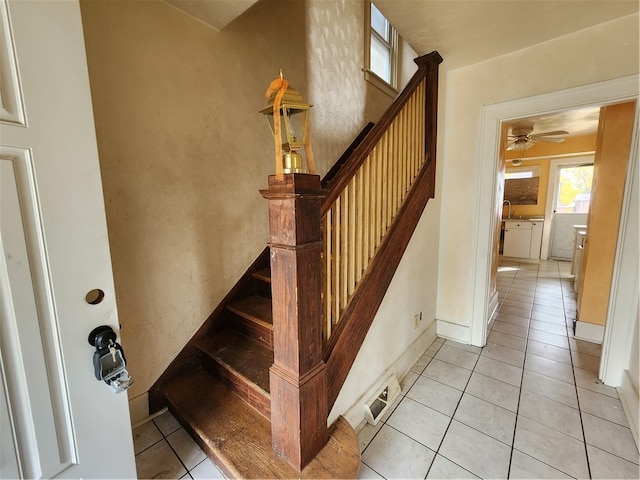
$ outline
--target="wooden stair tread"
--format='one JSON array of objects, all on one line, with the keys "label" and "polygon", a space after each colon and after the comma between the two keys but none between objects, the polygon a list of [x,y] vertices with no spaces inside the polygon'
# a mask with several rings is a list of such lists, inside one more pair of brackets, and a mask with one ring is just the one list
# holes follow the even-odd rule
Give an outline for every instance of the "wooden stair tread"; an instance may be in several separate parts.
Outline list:
[{"label": "wooden stair tread", "polygon": [[270,268],[266,268],[253,272],[252,276],[256,279],[269,283],[271,283],[271,272]]},{"label": "wooden stair tread", "polygon": [[225,330],[205,339],[198,343],[198,348],[226,368],[238,373],[268,393],[269,389],[269,368],[273,365],[274,359],[273,351],[261,342],[233,330]]},{"label": "wooden stair tread", "polygon": [[197,370],[187,375],[176,379],[166,387],[165,392],[171,411],[227,476],[234,478],[356,478],[360,464],[358,440],[354,431],[343,418],[338,419],[331,433],[330,440],[309,465],[299,473],[274,452],[271,446],[271,434],[270,423],[222,384],[201,370]]},{"label": "wooden stair tread", "polygon": [[272,329],[273,324],[272,313],[272,303],[270,299],[257,295],[253,295],[234,302],[227,307],[231,311],[245,318],[268,326]]}]

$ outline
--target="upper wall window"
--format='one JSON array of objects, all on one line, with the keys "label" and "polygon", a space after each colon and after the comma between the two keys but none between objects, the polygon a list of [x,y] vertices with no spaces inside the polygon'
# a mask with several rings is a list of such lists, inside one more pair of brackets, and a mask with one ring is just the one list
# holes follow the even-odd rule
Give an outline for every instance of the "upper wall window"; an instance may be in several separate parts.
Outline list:
[{"label": "upper wall window", "polygon": [[540,165],[533,165],[533,166],[517,168],[507,168],[505,174],[505,179],[513,179],[532,178],[540,176]]},{"label": "upper wall window", "polygon": [[365,57],[366,61],[365,72],[365,78],[394,97],[397,93],[398,37],[395,29],[372,2],[369,0],[364,2],[366,10]]}]

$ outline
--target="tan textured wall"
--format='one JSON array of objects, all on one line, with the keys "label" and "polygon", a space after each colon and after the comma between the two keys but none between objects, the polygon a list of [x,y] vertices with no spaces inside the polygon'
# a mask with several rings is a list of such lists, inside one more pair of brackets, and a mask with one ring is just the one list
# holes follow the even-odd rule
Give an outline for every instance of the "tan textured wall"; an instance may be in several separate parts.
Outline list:
[{"label": "tan textured wall", "polygon": [[160,1],[103,1],[85,0],[81,2],[118,306],[124,346],[135,383],[129,393],[131,398],[144,394],[266,244],[267,236],[267,204],[257,191],[267,186],[267,175],[273,171],[273,146],[267,122],[256,112],[267,104],[263,93],[282,65],[291,84],[304,92],[305,77],[305,40],[301,28],[282,35],[282,23],[301,24],[304,20],[304,5],[299,2],[260,2],[220,33]]},{"label": "tan textured wall", "polygon": [[[368,120],[376,120],[393,100],[363,80],[364,5],[362,1],[327,0],[262,0],[220,32],[159,1],[114,0],[81,0],[82,10],[118,304],[124,346],[135,383],[129,392],[133,407],[144,404],[144,394],[267,243],[267,206],[257,190],[266,187],[266,176],[273,171],[273,143],[265,120],[256,112],[266,104],[263,92],[282,66],[287,79],[313,106],[310,124],[319,174],[324,174]],[[415,70],[413,51],[406,44],[403,50],[402,85]],[[427,290],[435,312],[435,283]],[[144,415],[144,407],[131,415],[135,420]],[[294,25],[284,33],[281,25]]]},{"label": "tan textured wall", "polygon": [[604,326],[606,322],[620,219],[635,112],[635,102],[621,104],[603,107],[601,111],[597,142],[597,149],[594,161],[594,171],[591,203],[587,219],[587,232],[582,263],[581,284],[578,301],[578,317],[580,321]]},{"label": "tan textured wall", "polygon": [[[307,30],[307,62],[309,102],[314,105],[311,115],[314,154],[319,172],[326,172],[367,123],[377,121],[394,99],[366,81],[363,74],[364,62],[364,2],[360,0],[307,0],[306,26]],[[399,85],[404,86],[417,68],[413,60],[418,54],[400,38],[399,57]]]}]

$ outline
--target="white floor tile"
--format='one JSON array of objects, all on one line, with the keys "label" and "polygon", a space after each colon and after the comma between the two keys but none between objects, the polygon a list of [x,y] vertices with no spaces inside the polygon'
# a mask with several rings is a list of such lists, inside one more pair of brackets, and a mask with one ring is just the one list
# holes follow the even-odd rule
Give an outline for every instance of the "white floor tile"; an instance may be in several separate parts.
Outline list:
[{"label": "white floor tile", "polygon": [[365,464],[361,462],[360,468],[358,474],[358,479],[385,479]]},{"label": "white floor tile", "polygon": [[453,420],[440,449],[439,453],[463,468],[482,478],[506,478],[509,466],[510,450],[509,446],[457,421]]},{"label": "white floor tile", "polygon": [[517,350],[524,351],[526,347],[527,340],[525,338],[494,330],[492,330],[487,339],[487,344],[496,344],[500,345]]},{"label": "white floor tile", "polygon": [[472,345],[469,345],[448,339],[445,341],[445,345],[449,346],[470,352],[475,354],[479,354],[481,351],[481,347],[477,347]]},{"label": "white floor tile", "polygon": [[567,337],[566,332],[562,334],[552,333],[544,331],[538,330],[530,330],[528,338],[532,340],[562,348],[569,349],[569,345]]},{"label": "white floor tile", "polygon": [[527,327],[517,325],[508,323],[502,321],[496,320],[493,325],[492,332],[496,331],[513,335],[526,338],[528,333]]},{"label": "white floor tile", "polygon": [[224,479],[226,478],[220,470],[207,458],[200,463],[189,472],[191,476],[194,480]]},{"label": "white floor tile", "polygon": [[153,421],[164,436],[167,436],[181,428],[181,426],[172,414],[168,410],[161,415],[153,419]]},{"label": "white floor tile", "polygon": [[357,435],[359,443],[360,451],[362,453],[381,428],[383,424],[382,422],[378,422],[375,426],[367,423],[358,431]]},{"label": "white floor tile", "polygon": [[628,427],[628,423],[621,404],[620,400],[609,396],[579,387],[578,388],[578,395],[580,403],[580,409],[584,412],[600,417],[623,426]]},{"label": "white floor tile", "polygon": [[513,412],[517,411],[519,392],[518,388],[514,386],[474,372],[465,391],[465,392],[489,402],[504,408]]},{"label": "white floor tile", "polygon": [[479,355],[479,354],[474,353],[455,348],[445,344],[443,345],[434,358],[465,368],[469,370],[473,370]]},{"label": "white floor tile", "polygon": [[441,455],[437,455],[432,465],[426,478],[429,479],[477,479],[478,477],[451,461]]},{"label": "white floor tile", "polygon": [[521,394],[518,414],[531,420],[570,436],[580,441],[583,441],[583,436],[582,427],[579,410],[528,391],[522,390]]},{"label": "white floor tile", "polygon": [[575,478],[588,478],[589,474],[584,444],[573,438],[518,415],[514,444],[515,448]]},{"label": "white floor tile", "polygon": [[183,464],[190,470],[207,458],[206,455],[194,441],[185,430],[181,428],[167,437],[167,440],[173,449],[178,455]]},{"label": "white floor tile", "polygon": [[527,345],[527,353],[530,353],[539,356],[570,365],[572,365],[570,352],[568,348],[563,348],[539,342],[529,339]]},{"label": "white floor tile", "polygon": [[574,351],[572,351],[573,365],[576,367],[591,371],[598,374],[600,363],[600,359],[601,358]]},{"label": "white floor tile", "polygon": [[415,363],[411,369],[411,372],[418,374],[418,375],[421,374],[426,367],[430,362],[432,359],[432,357],[425,354]]},{"label": "white floor tile", "polygon": [[601,450],[591,445],[587,445],[587,449],[589,457],[592,479],[636,479],[640,478],[640,467],[636,464]]},{"label": "white floor tile", "polygon": [[153,422],[148,422],[133,430],[134,453],[137,454],[157,443],[163,438],[162,434]]},{"label": "white floor tile", "polygon": [[550,399],[564,404],[573,408],[578,408],[576,392],[575,386],[525,369],[523,377],[523,383],[522,388],[529,391]]},{"label": "white floor tile", "polygon": [[386,478],[425,478],[434,457],[436,453],[388,425],[383,425],[380,431],[369,445],[362,455],[362,461],[376,472]]},{"label": "white floor tile", "polygon": [[574,383],[574,374],[572,366],[532,354],[526,354],[524,369],[534,372],[572,384]]},{"label": "white floor tile", "polygon": [[496,360],[487,356],[481,355],[477,363],[474,371],[484,375],[518,387],[521,385],[521,381],[523,370],[522,368]]},{"label": "white floor tile", "polygon": [[525,353],[524,352],[499,345],[493,344],[484,347],[480,356],[485,356],[503,362],[508,363],[517,367],[522,367],[524,362]]},{"label": "white floor tile", "polygon": [[506,409],[466,393],[465,392],[454,415],[454,419],[486,434],[508,445],[512,445],[513,439],[516,415],[515,413]]},{"label": "white floor tile", "polygon": [[404,398],[387,422],[387,424],[400,431],[413,439],[435,451],[438,449],[448,427],[451,419],[447,416],[409,398]]},{"label": "white floor tile", "polygon": [[463,392],[425,377],[421,376],[407,393],[406,396],[420,403],[448,416],[452,416]]},{"label": "white floor tile", "polygon": [[575,367],[574,368],[575,379],[577,386],[613,397],[614,399],[619,397],[615,388],[603,384],[598,378],[597,373]]},{"label": "white floor tile", "polygon": [[143,479],[155,478],[162,479],[174,479],[182,477],[187,471],[166,441],[162,440],[136,456],[136,463],[138,478]]},{"label": "white floor tile", "polygon": [[582,412],[582,418],[586,443],[597,447],[607,452],[623,458],[636,464],[640,463],[640,456],[632,434],[630,429],[604,419]]},{"label": "white floor tile", "polygon": [[536,459],[519,451],[514,449],[513,451],[509,476],[510,479],[548,479],[553,480],[558,479],[573,478]]},{"label": "white floor tile", "polygon": [[531,329],[553,333],[561,335],[566,335],[567,333],[566,327],[564,323],[560,324],[554,323],[550,323],[539,320],[531,320],[530,325]]},{"label": "white floor tile", "polygon": [[472,371],[434,358],[424,371],[422,375],[439,382],[463,391],[471,375]]}]

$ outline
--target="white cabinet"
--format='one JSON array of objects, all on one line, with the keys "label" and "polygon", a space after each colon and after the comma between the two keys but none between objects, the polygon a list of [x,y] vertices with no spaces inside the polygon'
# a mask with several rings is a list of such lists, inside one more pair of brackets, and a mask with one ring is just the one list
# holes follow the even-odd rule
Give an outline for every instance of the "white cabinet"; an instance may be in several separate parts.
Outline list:
[{"label": "white cabinet", "polygon": [[515,221],[507,221],[505,224],[505,230],[503,256],[514,257],[529,258],[530,254],[531,240],[531,231],[532,223],[528,221],[523,221],[519,222]]},{"label": "white cabinet", "polygon": [[530,259],[539,259],[540,257],[542,238],[543,226],[543,222],[539,221],[532,221],[531,224],[531,240],[529,256]]},{"label": "white cabinet", "polygon": [[540,259],[540,254],[544,221],[540,220],[511,220],[505,222],[505,227],[503,255],[509,257],[536,259]]}]

